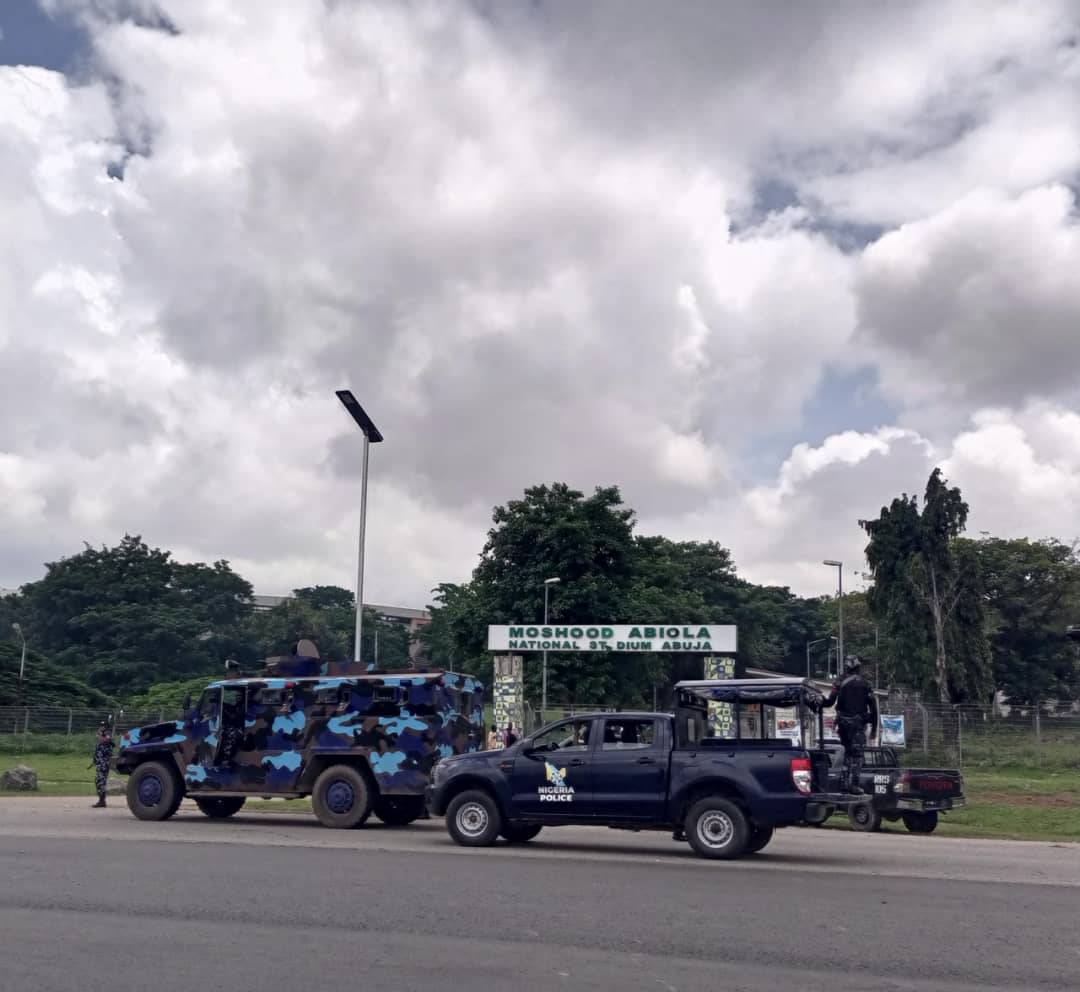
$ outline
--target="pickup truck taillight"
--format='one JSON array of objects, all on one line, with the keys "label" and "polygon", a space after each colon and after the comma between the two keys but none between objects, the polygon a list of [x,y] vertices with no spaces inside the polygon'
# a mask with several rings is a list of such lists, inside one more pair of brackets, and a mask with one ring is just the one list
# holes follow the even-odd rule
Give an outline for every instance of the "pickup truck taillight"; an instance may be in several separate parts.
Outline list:
[{"label": "pickup truck taillight", "polygon": [[805,794],[810,794],[812,790],[812,784],[811,763],[809,758],[800,757],[791,759],[791,771],[793,783],[799,792]]},{"label": "pickup truck taillight", "polygon": [[894,786],[894,793],[903,794],[908,794],[911,790],[911,775],[907,772],[902,772],[899,779]]}]

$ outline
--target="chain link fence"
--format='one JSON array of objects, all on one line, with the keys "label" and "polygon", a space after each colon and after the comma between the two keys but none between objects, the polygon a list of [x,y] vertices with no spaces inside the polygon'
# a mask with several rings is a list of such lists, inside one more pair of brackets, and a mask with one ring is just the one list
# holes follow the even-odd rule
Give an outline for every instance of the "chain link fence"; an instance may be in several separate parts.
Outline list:
[{"label": "chain link fence", "polygon": [[109,723],[116,735],[136,726],[143,726],[175,718],[180,715],[164,708],[150,711],[136,711],[50,707],[24,707],[0,706],[0,752],[29,752],[40,751],[50,753],[84,750],[90,745],[98,727],[103,720]]},{"label": "chain link fence", "polygon": [[1051,769],[1080,769],[1080,712],[1048,702],[1026,706],[992,705],[987,706],[930,704],[910,698],[891,697],[879,704],[882,716],[903,717],[904,763],[911,765],[921,763],[973,769],[985,768],[1036,767]]},{"label": "chain link fence", "polygon": [[[1031,767],[1080,770],[1080,711],[1048,703],[1026,706],[952,706],[924,703],[914,697],[896,695],[880,701],[881,715],[902,718],[902,761],[908,765],[921,764],[973,769],[984,768]],[[49,707],[0,707],[0,752],[57,752],[87,750],[101,720],[109,721],[117,735],[130,728],[176,718],[179,714],[165,708],[148,711],[119,711]],[[550,705],[543,721],[538,709],[526,702],[523,732],[532,733],[545,723],[587,712],[614,712],[616,708],[602,703]],[[667,699],[657,699],[661,712],[666,708]]]}]

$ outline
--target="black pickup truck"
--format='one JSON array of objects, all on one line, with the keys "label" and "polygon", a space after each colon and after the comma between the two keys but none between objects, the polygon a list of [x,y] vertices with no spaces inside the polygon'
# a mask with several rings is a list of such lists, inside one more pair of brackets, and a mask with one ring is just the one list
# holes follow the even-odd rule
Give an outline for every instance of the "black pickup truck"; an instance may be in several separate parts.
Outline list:
[{"label": "black pickup truck", "polygon": [[[597,825],[634,830],[671,830],[675,839],[686,840],[702,858],[731,859],[762,850],[770,841],[775,829],[829,815],[833,807],[814,800],[815,787],[826,791],[827,760],[814,762],[799,740],[766,736],[723,738],[709,736],[708,701],[728,702],[735,711],[735,728],[741,727],[740,714],[749,706],[757,717],[753,724],[764,734],[769,723],[766,707],[798,708],[802,712],[822,699],[804,679],[781,679],[680,682],[675,688],[675,714],[626,712],[586,714],[559,721],[506,749],[445,757],[436,763],[427,796],[432,814],[445,817],[450,837],[463,846],[489,846],[500,836],[513,844],[531,840],[547,825]],[[815,763],[823,779],[815,784]]]},{"label": "black pickup truck", "polygon": [[[892,746],[866,748],[860,784],[866,796],[866,801],[852,803],[846,807],[852,829],[867,832],[879,831],[883,819],[891,822],[902,821],[911,833],[932,833],[938,825],[939,814],[963,806],[965,802],[963,775],[956,770],[901,767],[898,753]],[[826,746],[830,759],[829,780],[831,789],[839,791],[842,768],[843,752],[839,746]]]}]

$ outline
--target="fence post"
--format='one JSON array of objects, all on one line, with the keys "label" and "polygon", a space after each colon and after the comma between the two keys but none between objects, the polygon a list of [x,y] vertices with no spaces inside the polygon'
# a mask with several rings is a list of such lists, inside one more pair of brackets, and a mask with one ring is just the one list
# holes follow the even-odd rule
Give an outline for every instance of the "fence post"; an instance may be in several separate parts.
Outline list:
[{"label": "fence post", "polygon": [[923,718],[922,727],[922,739],[923,737],[922,748],[924,754],[928,754],[929,730],[929,716],[925,707],[920,703],[915,704],[921,713]]},{"label": "fence post", "polygon": [[69,708],[69,716],[68,721],[67,736],[72,736],[73,724],[73,710]]},{"label": "fence post", "polygon": [[957,707],[956,711],[957,727],[957,740],[958,762],[958,768],[963,769],[963,753],[962,730],[962,715]]},{"label": "fence post", "polygon": [[165,711],[162,707],[159,712],[159,723],[164,722],[165,718]]},{"label": "fence post", "polygon": [[1035,739],[1037,762],[1041,766],[1042,749],[1041,726],[1041,718],[1040,705],[1037,701],[1034,706],[1034,719]]}]

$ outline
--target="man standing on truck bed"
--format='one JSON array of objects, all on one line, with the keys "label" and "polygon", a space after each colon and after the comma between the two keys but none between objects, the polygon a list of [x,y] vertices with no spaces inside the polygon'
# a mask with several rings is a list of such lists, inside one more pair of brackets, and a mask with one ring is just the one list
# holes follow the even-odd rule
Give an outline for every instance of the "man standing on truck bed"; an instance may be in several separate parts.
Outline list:
[{"label": "man standing on truck bed", "polygon": [[873,689],[861,674],[861,662],[856,656],[848,656],[845,660],[845,673],[843,679],[837,681],[822,707],[826,709],[835,703],[837,728],[844,751],[844,775],[842,780],[845,790],[851,794],[860,795],[864,793],[859,784],[867,736],[866,727],[871,726],[871,737],[875,737],[878,721],[878,709]]}]

